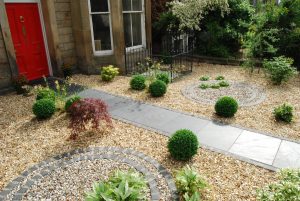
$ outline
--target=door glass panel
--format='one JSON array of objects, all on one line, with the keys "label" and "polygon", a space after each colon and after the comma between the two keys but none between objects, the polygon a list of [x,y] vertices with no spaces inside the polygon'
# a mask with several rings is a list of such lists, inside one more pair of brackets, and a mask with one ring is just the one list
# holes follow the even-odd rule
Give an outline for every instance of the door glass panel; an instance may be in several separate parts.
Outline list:
[{"label": "door glass panel", "polygon": [[123,11],[131,11],[132,10],[131,5],[131,0],[123,0]]},{"label": "door glass panel", "polygon": [[93,14],[92,17],[93,26],[94,36],[95,50],[98,51],[106,50],[110,50],[112,49],[111,44],[111,38],[109,16],[108,14]]},{"label": "door glass panel", "polygon": [[124,14],[124,27],[125,41],[126,47],[130,47],[132,46],[131,29],[131,19],[130,15],[132,14]]},{"label": "door glass panel", "polygon": [[131,10],[136,11],[142,11],[142,0],[132,0],[132,5],[133,9]]},{"label": "door glass panel", "polygon": [[108,12],[108,0],[90,0],[91,12]]},{"label": "door glass panel", "polygon": [[141,14],[139,13],[133,13],[132,16],[132,26],[133,42],[133,46],[142,45],[142,31]]}]

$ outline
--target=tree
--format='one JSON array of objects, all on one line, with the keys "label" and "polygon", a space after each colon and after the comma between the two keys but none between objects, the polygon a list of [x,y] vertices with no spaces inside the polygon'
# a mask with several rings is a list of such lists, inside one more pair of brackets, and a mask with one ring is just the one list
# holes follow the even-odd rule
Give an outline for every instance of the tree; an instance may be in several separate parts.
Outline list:
[{"label": "tree", "polygon": [[221,11],[221,13],[228,12],[229,10],[228,0],[182,0],[180,1],[174,1],[170,3],[172,13],[179,19],[180,23],[179,28],[182,30],[200,30],[200,27],[201,21],[204,17],[205,14],[209,11],[214,10],[218,7]]}]

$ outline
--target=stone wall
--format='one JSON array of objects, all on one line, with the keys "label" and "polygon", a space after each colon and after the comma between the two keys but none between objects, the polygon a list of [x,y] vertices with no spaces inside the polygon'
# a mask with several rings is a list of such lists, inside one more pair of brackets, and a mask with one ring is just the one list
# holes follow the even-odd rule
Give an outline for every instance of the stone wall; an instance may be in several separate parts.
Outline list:
[{"label": "stone wall", "polygon": [[62,61],[65,63],[77,64],[75,45],[75,41],[74,39],[72,26],[71,11],[71,0],[55,0],[55,10],[57,23],[57,27],[59,36],[59,46],[62,56]]},{"label": "stone wall", "polygon": [[1,30],[1,26],[0,28],[0,89],[5,88],[9,86],[10,86],[11,78],[11,73],[8,61],[6,52],[2,35]]}]

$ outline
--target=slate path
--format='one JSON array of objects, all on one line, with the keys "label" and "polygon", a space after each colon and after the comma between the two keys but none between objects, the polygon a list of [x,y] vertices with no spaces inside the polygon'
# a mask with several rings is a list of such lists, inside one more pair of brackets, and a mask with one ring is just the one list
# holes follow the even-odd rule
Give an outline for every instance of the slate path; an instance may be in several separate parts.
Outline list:
[{"label": "slate path", "polygon": [[188,129],[193,131],[198,137],[201,146],[223,154],[230,155],[238,159],[266,168],[273,170],[280,168],[300,168],[300,144],[284,139],[261,133],[251,131],[238,127],[227,125],[201,118],[164,108],[140,102],[127,98],[92,89],[87,89],[78,94],[85,98],[95,98],[102,99],[109,106],[109,111],[113,118],[133,124],[137,126],[155,131],[170,137],[176,131],[180,129]]}]

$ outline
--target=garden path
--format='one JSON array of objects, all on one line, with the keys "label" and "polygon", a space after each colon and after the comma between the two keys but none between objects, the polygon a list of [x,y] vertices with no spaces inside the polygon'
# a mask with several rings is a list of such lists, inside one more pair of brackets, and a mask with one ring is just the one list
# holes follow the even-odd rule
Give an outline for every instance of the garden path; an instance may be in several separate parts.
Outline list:
[{"label": "garden path", "polygon": [[269,169],[274,170],[281,168],[300,168],[300,144],[286,139],[275,137],[271,135],[250,130],[236,126],[226,125],[203,118],[197,117],[184,113],[153,105],[146,103],[140,102],[127,98],[107,93],[99,90],[87,89],[78,94],[85,98],[95,98],[100,99],[107,103],[109,111],[113,118],[141,127],[155,131],[169,137],[176,131],[180,129],[188,129],[194,132],[197,136],[202,147],[224,154],[229,155],[238,159],[244,161]]}]

